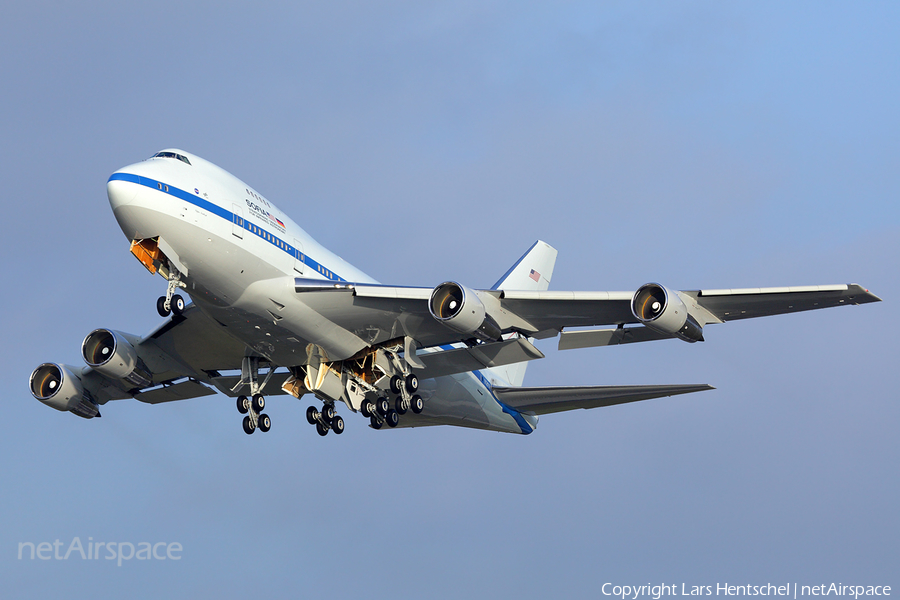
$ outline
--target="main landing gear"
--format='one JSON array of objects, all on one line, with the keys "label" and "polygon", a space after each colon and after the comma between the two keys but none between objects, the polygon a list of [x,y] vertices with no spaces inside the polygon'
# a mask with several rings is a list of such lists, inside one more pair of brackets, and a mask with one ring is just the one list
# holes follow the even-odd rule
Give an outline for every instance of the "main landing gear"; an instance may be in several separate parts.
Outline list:
[{"label": "main landing gear", "polygon": [[242,423],[244,432],[248,434],[254,433],[257,428],[264,432],[268,432],[271,428],[271,422],[270,417],[266,414],[261,412],[265,406],[265,400],[262,395],[256,394],[251,399],[244,395],[239,396],[237,400],[237,409],[242,414],[246,414]]},{"label": "main landing gear", "polygon": [[259,381],[259,357],[245,357],[242,362],[242,378],[231,390],[235,391],[244,385],[250,385],[250,397],[241,394],[237,399],[237,409],[239,413],[247,415],[243,420],[243,429],[248,435],[254,433],[257,428],[264,432],[268,432],[271,428],[270,416],[261,412],[265,409],[266,402],[262,391],[276,369],[271,365],[267,374],[261,385]]},{"label": "main landing gear", "polygon": [[334,405],[330,403],[326,403],[320,412],[313,406],[308,407],[306,414],[308,422],[312,425],[315,425],[317,433],[321,436],[326,436],[330,430],[338,435],[344,432],[344,421],[335,411]]},{"label": "main landing gear", "polygon": [[386,397],[380,397],[376,400],[367,400],[363,401],[360,411],[364,416],[370,419],[370,426],[374,429],[381,429],[385,423],[391,428],[398,427],[400,416],[407,413],[410,409],[417,414],[421,413],[424,408],[424,401],[419,395],[415,394],[418,388],[418,377],[414,374],[408,374],[405,378],[394,375],[390,381],[390,389],[393,394],[400,394],[393,403]]},{"label": "main landing gear", "polygon": [[[329,431],[343,432],[344,421],[333,413],[336,406],[342,401],[353,412],[359,412],[366,418],[373,429],[382,429],[386,423],[390,429],[399,426],[401,417],[411,411],[417,414],[424,412],[425,402],[417,392],[419,388],[418,376],[410,369],[425,367],[415,356],[416,344],[407,336],[400,355],[400,344],[395,340],[392,346],[376,347],[345,360],[328,362],[318,353],[311,354],[309,363],[291,368],[291,373],[282,386],[282,390],[299,399],[306,393],[311,393],[325,405],[320,410],[313,406],[307,409],[307,422],[315,426],[319,435],[326,436]],[[412,426],[414,418],[406,417]]]}]

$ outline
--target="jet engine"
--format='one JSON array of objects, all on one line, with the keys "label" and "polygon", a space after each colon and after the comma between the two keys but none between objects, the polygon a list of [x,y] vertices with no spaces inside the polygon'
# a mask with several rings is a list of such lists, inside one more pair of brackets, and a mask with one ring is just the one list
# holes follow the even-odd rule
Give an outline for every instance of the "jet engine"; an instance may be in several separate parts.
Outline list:
[{"label": "jet engine", "polygon": [[642,286],[635,292],[631,304],[632,312],[637,319],[646,326],[654,330],[674,336],[688,342],[703,341],[702,327],[690,313],[679,292],[673,292],[661,285],[654,283],[649,283]]},{"label": "jet engine", "polygon": [[97,406],[86,393],[79,377],[74,374],[73,367],[51,363],[44,363],[34,370],[30,378],[30,389],[33,396],[44,404],[60,411],[68,411],[85,418],[91,418],[100,414]]},{"label": "jet engine", "polygon": [[491,342],[499,340],[501,336],[501,330],[497,323],[486,311],[484,304],[474,291],[456,282],[445,282],[436,287],[432,293],[429,303],[429,311],[434,318],[451,329],[460,333],[473,336],[487,342]]},{"label": "jet engine", "polygon": [[82,356],[86,363],[92,368],[103,375],[113,379],[121,379],[136,387],[144,388],[150,385],[152,377],[139,357],[137,352],[130,342],[120,332],[104,329],[97,329],[87,336],[82,345]]}]

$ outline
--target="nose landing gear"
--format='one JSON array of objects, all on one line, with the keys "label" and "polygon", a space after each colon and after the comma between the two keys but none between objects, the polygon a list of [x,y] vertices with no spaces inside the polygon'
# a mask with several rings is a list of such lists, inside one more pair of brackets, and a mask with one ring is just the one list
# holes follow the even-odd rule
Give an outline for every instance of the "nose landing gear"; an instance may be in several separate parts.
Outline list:
[{"label": "nose landing gear", "polygon": [[168,274],[168,285],[166,295],[161,297],[157,301],[157,309],[159,316],[166,317],[171,313],[178,315],[182,314],[185,308],[185,302],[182,296],[175,293],[178,288],[186,288],[186,284],[181,281],[181,273],[169,263]]}]

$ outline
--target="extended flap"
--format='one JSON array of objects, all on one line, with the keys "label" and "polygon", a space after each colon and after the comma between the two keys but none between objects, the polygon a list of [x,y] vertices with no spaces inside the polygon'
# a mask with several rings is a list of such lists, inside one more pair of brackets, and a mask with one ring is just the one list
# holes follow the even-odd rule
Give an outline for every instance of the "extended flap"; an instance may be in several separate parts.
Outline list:
[{"label": "extended flap", "polygon": [[565,331],[561,332],[558,348],[560,350],[577,349],[602,346],[607,346],[674,338],[669,334],[659,332],[644,326],[637,327],[591,330]]},{"label": "extended flap", "polygon": [[186,399],[212,395],[216,394],[216,391],[194,380],[188,380],[172,385],[166,385],[135,394],[134,398],[140,401],[151,404],[155,404]]},{"label": "extended flap", "polygon": [[419,379],[424,379],[438,377],[538,359],[545,356],[525,338],[518,338],[499,342],[479,345],[471,347],[457,348],[427,353],[419,353],[417,357],[425,365],[425,369],[414,369]]}]

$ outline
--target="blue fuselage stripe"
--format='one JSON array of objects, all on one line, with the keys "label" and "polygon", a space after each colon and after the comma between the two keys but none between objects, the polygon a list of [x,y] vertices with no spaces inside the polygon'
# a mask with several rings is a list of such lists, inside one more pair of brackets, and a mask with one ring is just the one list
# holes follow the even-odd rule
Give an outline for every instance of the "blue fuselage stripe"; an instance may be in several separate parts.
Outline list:
[{"label": "blue fuselage stripe", "polygon": [[516,422],[524,434],[528,434],[533,432],[533,428],[517,410],[503,403],[493,392],[493,386],[481,372],[476,370],[472,372],[473,374],[485,387],[504,412],[510,415]]},{"label": "blue fuselage stripe", "polygon": [[[523,434],[528,434],[533,433],[534,429],[521,414],[519,411],[505,404],[497,398],[493,391],[493,387],[490,382],[480,371],[476,370],[471,372],[476,378],[485,388],[505,413],[509,414],[516,422]],[[453,350],[455,346],[449,345],[443,345],[439,347],[443,350]]]},{"label": "blue fuselage stripe", "polygon": [[327,279],[342,282],[346,280],[319,263],[281,238],[262,227],[251,223],[241,215],[237,215],[218,205],[179,188],[151,178],[120,172],[112,175],[108,181],[124,181],[134,183],[180,199],[222,218],[238,226],[265,241],[308,266]]}]

